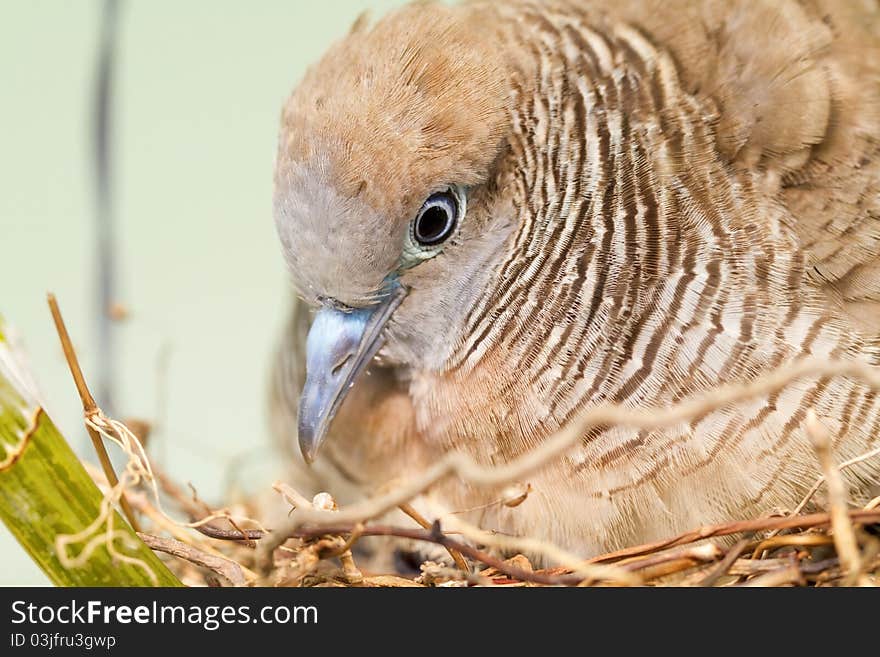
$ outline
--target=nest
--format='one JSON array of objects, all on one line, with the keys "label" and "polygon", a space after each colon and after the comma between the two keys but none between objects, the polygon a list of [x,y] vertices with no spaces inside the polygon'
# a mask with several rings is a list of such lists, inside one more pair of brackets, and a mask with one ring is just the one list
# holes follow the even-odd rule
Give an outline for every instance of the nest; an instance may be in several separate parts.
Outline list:
[{"label": "nest", "polygon": [[[411,528],[362,522],[350,527],[305,528],[273,551],[269,564],[262,564],[257,546],[267,531],[247,526],[255,524],[232,516],[229,510],[210,510],[163,476],[162,488],[175,500],[181,512],[213,518],[197,525],[198,532],[187,532],[160,522],[150,532],[164,530],[175,538],[146,533],[139,534],[152,549],[170,555],[166,563],[185,584],[200,586],[234,585],[367,587],[458,586],[767,586],[808,586],[871,585],[880,581],[880,497],[858,510],[767,517],[699,528],[666,541],[632,547],[595,557],[574,568],[565,566],[537,570],[522,553],[504,560],[487,547],[444,532],[437,522],[423,529],[417,513]],[[447,559],[421,562],[417,576],[372,571],[355,557],[357,540],[378,534],[441,545],[448,551]],[[156,518],[145,496],[134,496],[135,507]],[[258,515],[258,509],[246,504],[235,509],[236,515]],[[333,504],[328,494],[322,492],[312,504]]]},{"label": "nest", "polygon": [[[817,422],[807,423],[821,460],[829,468],[800,506],[790,513],[701,527],[667,540],[632,547],[552,568],[536,569],[523,553],[504,559],[494,545],[480,543],[483,532],[463,523],[446,532],[438,521],[427,521],[407,502],[398,506],[412,520],[410,526],[382,524],[368,520],[315,525],[305,522],[295,528],[266,529],[260,519],[266,507],[265,500],[252,499],[218,510],[201,501],[193,487],[188,490],[154,468],[151,472],[166,510],[148,488],[125,491],[129,506],[149,521],[149,527],[137,535],[152,549],[164,555],[167,565],[185,584],[193,586],[443,587],[474,586],[815,586],[870,585],[880,583],[880,496],[858,510],[846,507],[839,467],[834,467]],[[358,542],[377,535],[433,545],[445,551],[444,558],[420,561],[416,575],[374,570],[375,556],[358,555]],[[306,511],[320,517],[344,516],[328,493],[319,493],[310,501],[286,484],[275,483],[274,489],[292,513]],[[800,513],[823,483],[828,484],[827,511]],[[576,559],[547,543],[530,541],[538,551],[562,561]],[[513,505],[524,500],[529,491],[527,487],[504,499],[499,502]],[[92,466],[92,474],[110,495],[112,490],[101,472]],[[393,550],[393,541],[385,541],[379,549]],[[173,516],[190,518],[190,522],[173,521]]]},{"label": "nest", "polygon": [[[810,410],[804,425],[822,473],[796,508],[778,515],[701,527],[664,541],[634,546],[585,560],[543,540],[492,534],[449,514],[432,518],[423,517],[410,503],[453,474],[475,486],[508,486],[498,503],[514,508],[528,497],[531,487],[517,482],[564,453],[591,426],[617,424],[655,430],[724,406],[773,392],[804,376],[853,376],[880,390],[880,369],[848,361],[802,361],[769,373],[750,383],[720,387],[700,397],[661,409],[629,409],[616,406],[595,407],[541,445],[502,467],[483,466],[456,452],[392,490],[339,510],[330,493],[320,493],[310,500],[284,482],[272,486],[290,513],[267,529],[266,505],[255,498],[228,508],[213,508],[150,465],[144,446],[148,429],[108,419],[88,393],[65,334],[62,338],[84,406],[86,420],[104,469],[91,468],[91,475],[106,493],[101,516],[75,538],[94,547],[102,543],[115,555],[112,507],[118,504],[149,548],[166,556],[166,564],[185,584],[197,586],[334,586],[338,587],[459,586],[804,586],[873,585],[880,583],[880,495],[861,508],[852,508],[841,470],[880,456],[880,447],[837,465],[829,432]],[[444,551],[443,559],[422,560],[414,577],[377,569],[355,555],[359,542],[368,537],[388,537],[432,545]],[[100,436],[119,446],[129,459],[118,480],[110,466]],[[382,524],[382,518],[397,508],[411,521],[408,526]],[[803,514],[824,484],[826,491],[824,510]],[[537,554],[556,567],[535,569],[524,553]]]}]

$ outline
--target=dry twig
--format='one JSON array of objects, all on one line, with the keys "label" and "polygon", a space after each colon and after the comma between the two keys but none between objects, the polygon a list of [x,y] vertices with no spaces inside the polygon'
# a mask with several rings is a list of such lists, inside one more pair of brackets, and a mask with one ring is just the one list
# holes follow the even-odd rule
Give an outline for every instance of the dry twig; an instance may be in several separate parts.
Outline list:
[{"label": "dry twig", "polygon": [[699,582],[699,586],[706,587],[712,587],[723,577],[728,574],[728,572],[740,556],[748,547],[750,540],[748,537],[740,540],[728,550],[723,559],[713,571]]},{"label": "dry twig", "polygon": [[847,491],[839,470],[834,463],[830,435],[827,429],[818,419],[811,408],[807,413],[805,425],[808,435],[815,450],[827,484],[829,500],[832,533],[836,549],[843,568],[847,575],[845,583],[854,582],[858,579],[862,566],[856,538],[846,507]]},{"label": "dry twig", "polygon": [[[83,412],[86,419],[86,428],[106,477],[112,488],[117,486],[119,482],[100,435],[98,431],[89,424],[88,420],[98,414],[100,410],[86,383],[81,368],[55,296],[49,292],[47,299],[59,339],[68,365],[83,406]],[[140,528],[135,515],[128,502],[123,491],[119,499],[122,510],[133,529],[138,532]]]},{"label": "dry twig", "polygon": [[[413,507],[407,503],[399,505],[401,511],[412,519],[424,529],[431,529],[432,524],[425,518]],[[447,551],[460,571],[466,573],[470,573],[470,568],[459,551],[452,549],[447,549]]]},{"label": "dry twig", "polygon": [[[801,528],[801,529],[825,526],[830,523],[830,515],[826,513],[816,513],[802,516],[773,517],[733,522],[699,528],[666,540],[625,548],[589,559],[590,563],[612,562],[625,558],[645,554],[667,548],[694,542],[708,538],[747,532]],[[880,522],[880,510],[855,510],[847,512],[852,522],[867,523]]]},{"label": "dry twig", "polygon": [[247,583],[242,566],[236,562],[227,558],[210,554],[187,543],[178,540],[160,537],[149,534],[139,532],[137,536],[152,549],[169,554],[186,560],[197,565],[205,567],[220,575],[235,586],[245,586]]},{"label": "dry twig", "polygon": [[663,552],[622,564],[627,570],[638,571],[645,581],[649,581],[693,568],[695,566],[716,561],[722,556],[723,552],[719,547],[711,543],[707,543],[699,546],[686,546],[680,549]]},{"label": "dry twig", "polygon": [[[880,446],[865,453],[842,462],[837,467],[838,471],[842,471],[872,458],[880,456]],[[797,515],[804,509],[825,481],[825,476],[821,475],[816,481],[798,505],[796,506],[791,515]]]},{"label": "dry twig", "polygon": [[786,586],[798,584],[802,585],[805,583],[803,575],[796,564],[791,564],[789,566],[760,575],[740,585],[744,587],[773,587]]}]

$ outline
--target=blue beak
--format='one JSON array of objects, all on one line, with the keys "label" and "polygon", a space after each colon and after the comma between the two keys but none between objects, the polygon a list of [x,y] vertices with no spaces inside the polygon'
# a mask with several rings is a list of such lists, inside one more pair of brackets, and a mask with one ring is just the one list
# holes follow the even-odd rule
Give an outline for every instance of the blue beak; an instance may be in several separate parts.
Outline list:
[{"label": "blue beak", "polygon": [[405,288],[394,282],[378,304],[366,308],[342,309],[328,305],[321,308],[315,317],[309,331],[306,346],[306,380],[300,399],[298,415],[298,437],[301,451],[307,463],[313,462],[335,415],[358,376],[370,362],[384,342],[382,335],[384,326],[405,295]]}]

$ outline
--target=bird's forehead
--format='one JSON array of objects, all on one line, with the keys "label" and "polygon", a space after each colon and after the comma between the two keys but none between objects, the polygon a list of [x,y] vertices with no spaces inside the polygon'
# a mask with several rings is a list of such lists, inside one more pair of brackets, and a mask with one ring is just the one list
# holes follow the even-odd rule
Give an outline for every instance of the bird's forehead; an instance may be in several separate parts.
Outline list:
[{"label": "bird's forehead", "polygon": [[507,123],[507,89],[501,50],[489,29],[479,29],[475,9],[426,3],[393,12],[371,27],[361,25],[330,49],[320,61],[309,70],[287,102],[282,113],[279,163],[318,163],[326,167],[338,194],[359,198],[372,207],[392,216],[415,212],[425,193],[444,184],[473,184],[480,181],[496,154]]},{"label": "bird's forehead", "polygon": [[306,164],[291,163],[277,169],[274,208],[276,224],[286,260],[296,285],[307,299],[314,300],[320,297],[331,297],[353,307],[368,304],[382,287],[385,277],[396,268],[400,255],[404,233],[402,225],[356,196],[341,193],[328,171],[317,162]]},{"label": "bird's forehead", "polygon": [[356,207],[392,222],[415,212],[424,198],[425,191],[438,180],[444,179],[444,173],[427,165],[426,160],[411,156],[409,148],[399,133],[381,128],[381,122],[374,122],[371,114],[365,111],[356,114],[340,115],[329,121],[322,117],[291,127],[282,128],[276,165],[276,187],[291,193],[316,199],[331,196],[347,207]]}]

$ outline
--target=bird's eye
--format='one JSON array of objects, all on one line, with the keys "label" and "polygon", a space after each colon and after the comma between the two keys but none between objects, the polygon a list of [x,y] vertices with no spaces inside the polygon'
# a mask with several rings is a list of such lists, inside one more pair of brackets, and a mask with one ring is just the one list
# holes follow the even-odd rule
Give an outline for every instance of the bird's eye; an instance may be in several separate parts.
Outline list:
[{"label": "bird's eye", "polygon": [[406,269],[414,266],[439,254],[450,237],[455,234],[465,215],[467,202],[465,189],[459,186],[451,186],[445,190],[431,194],[425,201],[417,214],[410,222],[399,264],[401,269]]},{"label": "bird's eye", "polygon": [[452,190],[441,192],[433,194],[426,200],[415,219],[412,226],[412,235],[415,242],[419,245],[425,247],[435,246],[446,240],[454,231],[458,220],[459,208],[458,198]]}]

